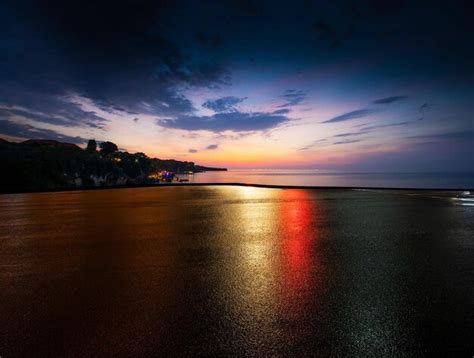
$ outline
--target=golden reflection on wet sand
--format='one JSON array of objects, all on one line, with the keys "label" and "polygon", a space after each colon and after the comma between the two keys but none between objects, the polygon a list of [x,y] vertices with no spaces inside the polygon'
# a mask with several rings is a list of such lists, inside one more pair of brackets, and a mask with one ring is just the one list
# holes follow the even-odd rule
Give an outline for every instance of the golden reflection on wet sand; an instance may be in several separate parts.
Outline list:
[{"label": "golden reflection on wet sand", "polygon": [[449,323],[442,335],[463,352],[468,350],[467,338],[472,320],[464,312],[470,301],[473,266],[469,241],[474,229],[469,209],[414,197],[346,191],[289,190],[246,187],[168,187],[0,196],[0,283],[0,315],[4,323],[0,328],[0,356],[83,356],[86,351],[102,356],[117,355],[309,355],[313,354],[358,355],[441,351],[439,331],[421,329],[426,319]]}]

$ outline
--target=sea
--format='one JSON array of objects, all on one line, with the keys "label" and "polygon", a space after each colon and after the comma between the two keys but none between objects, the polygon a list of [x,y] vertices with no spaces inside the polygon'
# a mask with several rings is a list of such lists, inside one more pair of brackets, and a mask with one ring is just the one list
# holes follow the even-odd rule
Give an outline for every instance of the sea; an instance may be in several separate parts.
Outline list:
[{"label": "sea", "polygon": [[179,178],[186,179],[192,183],[238,183],[272,185],[299,186],[344,187],[395,188],[442,189],[474,189],[474,172],[454,173],[445,172],[415,173],[338,172],[309,169],[304,170],[298,169],[231,169],[227,171],[212,171],[190,175],[180,175]]}]

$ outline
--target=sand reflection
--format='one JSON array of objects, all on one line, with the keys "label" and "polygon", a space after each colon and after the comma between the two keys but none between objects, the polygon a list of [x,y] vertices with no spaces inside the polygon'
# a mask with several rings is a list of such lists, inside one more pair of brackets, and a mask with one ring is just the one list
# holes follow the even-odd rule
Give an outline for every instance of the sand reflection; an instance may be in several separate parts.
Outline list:
[{"label": "sand reflection", "polygon": [[312,193],[305,190],[283,190],[240,187],[224,189],[228,191],[238,191],[238,205],[227,204],[225,216],[219,224],[226,227],[228,231],[233,233],[231,242],[232,250],[227,252],[226,267],[221,276],[222,298],[227,302],[237,335],[242,335],[248,339],[249,345],[247,352],[255,352],[256,346],[269,349],[281,340],[294,339],[293,335],[281,334],[297,322],[315,300],[315,290],[321,289],[322,266],[318,254],[318,234],[317,225],[320,219],[319,205]]},{"label": "sand reflection", "polygon": [[219,225],[227,228],[227,232],[232,233],[231,240],[226,239],[226,243],[232,247],[231,251],[227,251],[226,258],[226,263],[221,279],[223,299],[229,304],[230,315],[237,333],[246,336],[249,341],[254,340],[260,341],[265,340],[265,333],[271,329],[272,319],[274,319],[276,281],[277,267],[276,257],[278,230],[276,225],[277,217],[277,212],[273,203],[278,197],[279,190],[264,190],[256,188],[240,187],[236,188],[222,188],[236,200],[228,203],[225,208],[226,213]]},{"label": "sand reflection", "polygon": [[281,276],[284,281],[284,293],[282,297],[284,314],[287,318],[296,319],[307,309],[307,305],[314,301],[315,297],[314,290],[322,291],[321,283],[322,265],[318,248],[319,232],[317,224],[321,218],[321,212],[317,200],[311,196],[311,192],[306,190],[286,190],[281,192],[281,202],[279,208],[278,217],[280,229],[281,251]]}]

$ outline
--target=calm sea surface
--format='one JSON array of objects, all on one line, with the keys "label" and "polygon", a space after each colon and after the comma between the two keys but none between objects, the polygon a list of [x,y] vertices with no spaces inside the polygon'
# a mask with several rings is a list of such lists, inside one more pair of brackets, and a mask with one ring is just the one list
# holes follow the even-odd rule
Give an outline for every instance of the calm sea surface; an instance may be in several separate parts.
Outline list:
[{"label": "calm sea surface", "polygon": [[200,183],[231,183],[233,182],[255,184],[284,185],[303,186],[326,186],[359,187],[416,188],[437,188],[474,189],[474,172],[468,173],[347,173],[327,172],[315,170],[261,169],[255,170],[230,170],[227,172],[211,172],[199,173],[187,176],[179,176],[187,179],[191,182]]},{"label": "calm sea surface", "polygon": [[0,195],[0,357],[30,356],[53,357],[76,356],[187,356],[191,355],[274,356],[473,356],[474,349],[474,206],[458,205],[447,196],[423,193],[343,190],[281,189],[229,186],[164,187],[28,194]]}]

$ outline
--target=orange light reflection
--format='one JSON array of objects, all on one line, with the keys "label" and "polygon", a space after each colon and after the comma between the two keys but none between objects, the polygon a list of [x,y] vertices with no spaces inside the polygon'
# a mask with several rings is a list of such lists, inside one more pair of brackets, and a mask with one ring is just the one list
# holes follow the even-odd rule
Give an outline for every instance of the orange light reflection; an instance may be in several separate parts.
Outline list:
[{"label": "orange light reflection", "polygon": [[280,226],[283,240],[282,243],[282,267],[286,290],[284,306],[290,315],[297,315],[305,310],[304,306],[311,301],[312,292],[319,284],[322,270],[321,263],[317,250],[319,235],[318,237],[317,223],[320,218],[320,212],[317,201],[311,197],[311,193],[307,190],[282,190],[282,199],[280,213]]}]

